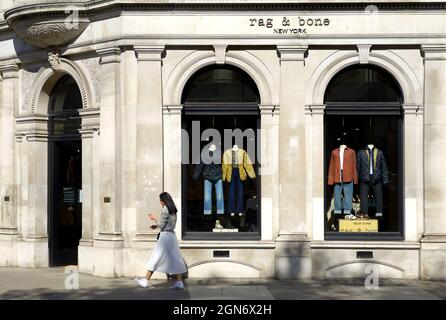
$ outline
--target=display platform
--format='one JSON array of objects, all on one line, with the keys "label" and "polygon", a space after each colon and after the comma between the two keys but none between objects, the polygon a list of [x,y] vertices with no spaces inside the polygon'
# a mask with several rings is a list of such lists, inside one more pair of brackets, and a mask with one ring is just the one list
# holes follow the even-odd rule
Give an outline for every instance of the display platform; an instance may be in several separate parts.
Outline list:
[{"label": "display platform", "polygon": [[340,219],[339,222],[339,232],[363,232],[361,233],[370,232],[378,232],[378,220],[376,219],[371,219],[363,220],[359,219],[355,220]]},{"label": "display platform", "polygon": [[222,228],[224,229],[217,228],[215,228],[211,231],[216,232],[238,232],[238,229],[237,228],[233,229],[228,229]]}]

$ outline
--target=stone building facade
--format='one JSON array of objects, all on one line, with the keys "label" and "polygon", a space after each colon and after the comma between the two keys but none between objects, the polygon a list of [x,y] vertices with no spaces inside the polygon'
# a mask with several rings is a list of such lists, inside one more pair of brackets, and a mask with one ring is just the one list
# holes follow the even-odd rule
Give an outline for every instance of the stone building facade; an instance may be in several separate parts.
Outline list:
[{"label": "stone building facade", "polygon": [[[148,212],[160,212],[158,194],[164,190],[170,193],[179,207],[177,237],[191,277],[316,278],[365,277],[372,266],[383,277],[444,279],[446,275],[446,172],[442,170],[446,141],[446,4],[435,1],[378,1],[378,5],[360,1],[215,1],[111,1],[82,0],[74,2],[1,0],[0,11],[0,266],[43,267],[63,264],[74,251],[80,272],[107,277],[144,275],[146,261],[158,233],[149,229]],[[192,203],[201,203],[187,179],[188,168],[180,160],[185,147],[182,131],[187,125],[188,114],[221,120],[242,113],[238,120],[249,128],[251,113],[260,132],[257,143],[262,168],[256,167],[257,184],[252,183],[257,206],[254,227],[246,232],[197,232],[185,219],[201,219],[201,215],[186,215]],[[375,144],[386,152],[392,182],[384,195],[385,216],[378,232],[341,232],[332,219],[326,175],[331,147],[340,142],[337,129],[342,127],[348,139],[355,115],[359,133],[369,124],[368,143],[376,137]],[[220,79],[220,69],[234,79],[241,75],[251,78],[257,100],[249,101],[250,112],[240,100],[217,101],[221,93],[204,103],[191,103],[194,85],[201,85],[199,74],[219,88],[224,83],[232,89],[221,97],[236,96],[237,87]],[[359,136],[345,143],[358,146],[366,140]],[[59,246],[62,240],[75,246],[72,252]],[[357,92],[367,92],[364,96],[349,99]],[[206,104],[206,113],[197,110]]]}]

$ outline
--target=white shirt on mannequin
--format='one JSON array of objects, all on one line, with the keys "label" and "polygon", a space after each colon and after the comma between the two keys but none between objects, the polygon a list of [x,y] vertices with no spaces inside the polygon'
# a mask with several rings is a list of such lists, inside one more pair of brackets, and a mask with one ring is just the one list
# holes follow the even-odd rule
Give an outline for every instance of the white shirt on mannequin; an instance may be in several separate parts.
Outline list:
[{"label": "white shirt on mannequin", "polygon": [[[341,169],[340,175],[343,169],[344,156],[344,152],[347,147],[346,145],[340,145],[340,171]],[[342,179],[342,174],[341,176],[341,181]]]},{"label": "white shirt on mannequin", "polygon": [[[369,153],[371,158],[372,156],[373,158],[373,152],[372,152],[374,148],[374,145],[373,144],[369,144],[368,146],[370,153]],[[370,173],[371,175],[374,174],[373,169],[374,169],[372,164],[372,160],[370,158]]]}]

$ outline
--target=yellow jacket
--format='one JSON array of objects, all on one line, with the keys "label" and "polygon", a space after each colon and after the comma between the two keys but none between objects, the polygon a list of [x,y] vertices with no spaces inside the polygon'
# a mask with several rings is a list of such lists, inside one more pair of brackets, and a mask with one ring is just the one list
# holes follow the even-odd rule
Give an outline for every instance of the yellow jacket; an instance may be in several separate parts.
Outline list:
[{"label": "yellow jacket", "polygon": [[[251,179],[257,178],[250,158],[246,151],[242,149],[238,149],[236,152],[236,157],[239,163],[239,169],[240,177],[241,181],[245,181],[248,175]],[[232,173],[232,155],[233,149],[229,149],[224,152],[222,162],[222,171],[223,181],[231,182]]]}]

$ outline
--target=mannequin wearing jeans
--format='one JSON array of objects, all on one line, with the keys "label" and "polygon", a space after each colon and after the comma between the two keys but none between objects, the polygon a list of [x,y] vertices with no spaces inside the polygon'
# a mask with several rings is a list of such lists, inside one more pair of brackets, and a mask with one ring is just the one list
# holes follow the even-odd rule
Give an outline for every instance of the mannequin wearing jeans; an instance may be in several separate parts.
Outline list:
[{"label": "mannequin wearing jeans", "polygon": [[244,210],[243,199],[243,195],[244,187],[242,182],[240,178],[239,169],[238,167],[234,168],[234,166],[232,170],[231,181],[229,187],[228,210],[229,213],[242,213]]},{"label": "mannequin wearing jeans", "polygon": [[220,154],[217,150],[216,146],[213,143],[208,150],[208,152],[205,152],[202,156],[202,161],[196,166],[193,178],[196,181],[200,176],[204,176],[204,198],[203,215],[212,215],[212,190],[215,186],[215,190],[217,205],[217,214],[224,214],[224,199],[223,194],[222,171],[221,166],[218,164],[221,163]]},{"label": "mannequin wearing jeans", "polygon": [[366,148],[358,151],[357,158],[357,167],[360,183],[361,216],[364,218],[368,218],[369,197],[368,199],[370,189],[372,188],[376,205],[376,210],[375,217],[382,217],[383,213],[383,184],[385,185],[389,183],[389,177],[387,165],[383,152],[377,148],[373,144],[369,144]]},{"label": "mannequin wearing jeans", "polygon": [[227,181],[229,184],[229,190],[227,212],[233,214],[237,213],[239,214],[244,212],[244,189],[243,182],[249,177],[252,179],[257,178],[250,158],[246,151],[235,145],[230,149],[226,150],[223,155],[223,162],[222,166],[223,174],[223,181]]},{"label": "mannequin wearing jeans", "polygon": [[[351,214],[352,209],[353,191],[353,184],[357,184],[358,182],[356,167],[356,152],[345,145],[341,145],[340,147],[332,151],[329,168],[328,181],[328,185],[334,185],[334,214],[345,214],[347,219],[355,219],[356,217]],[[342,200],[342,192],[344,196]]]}]

